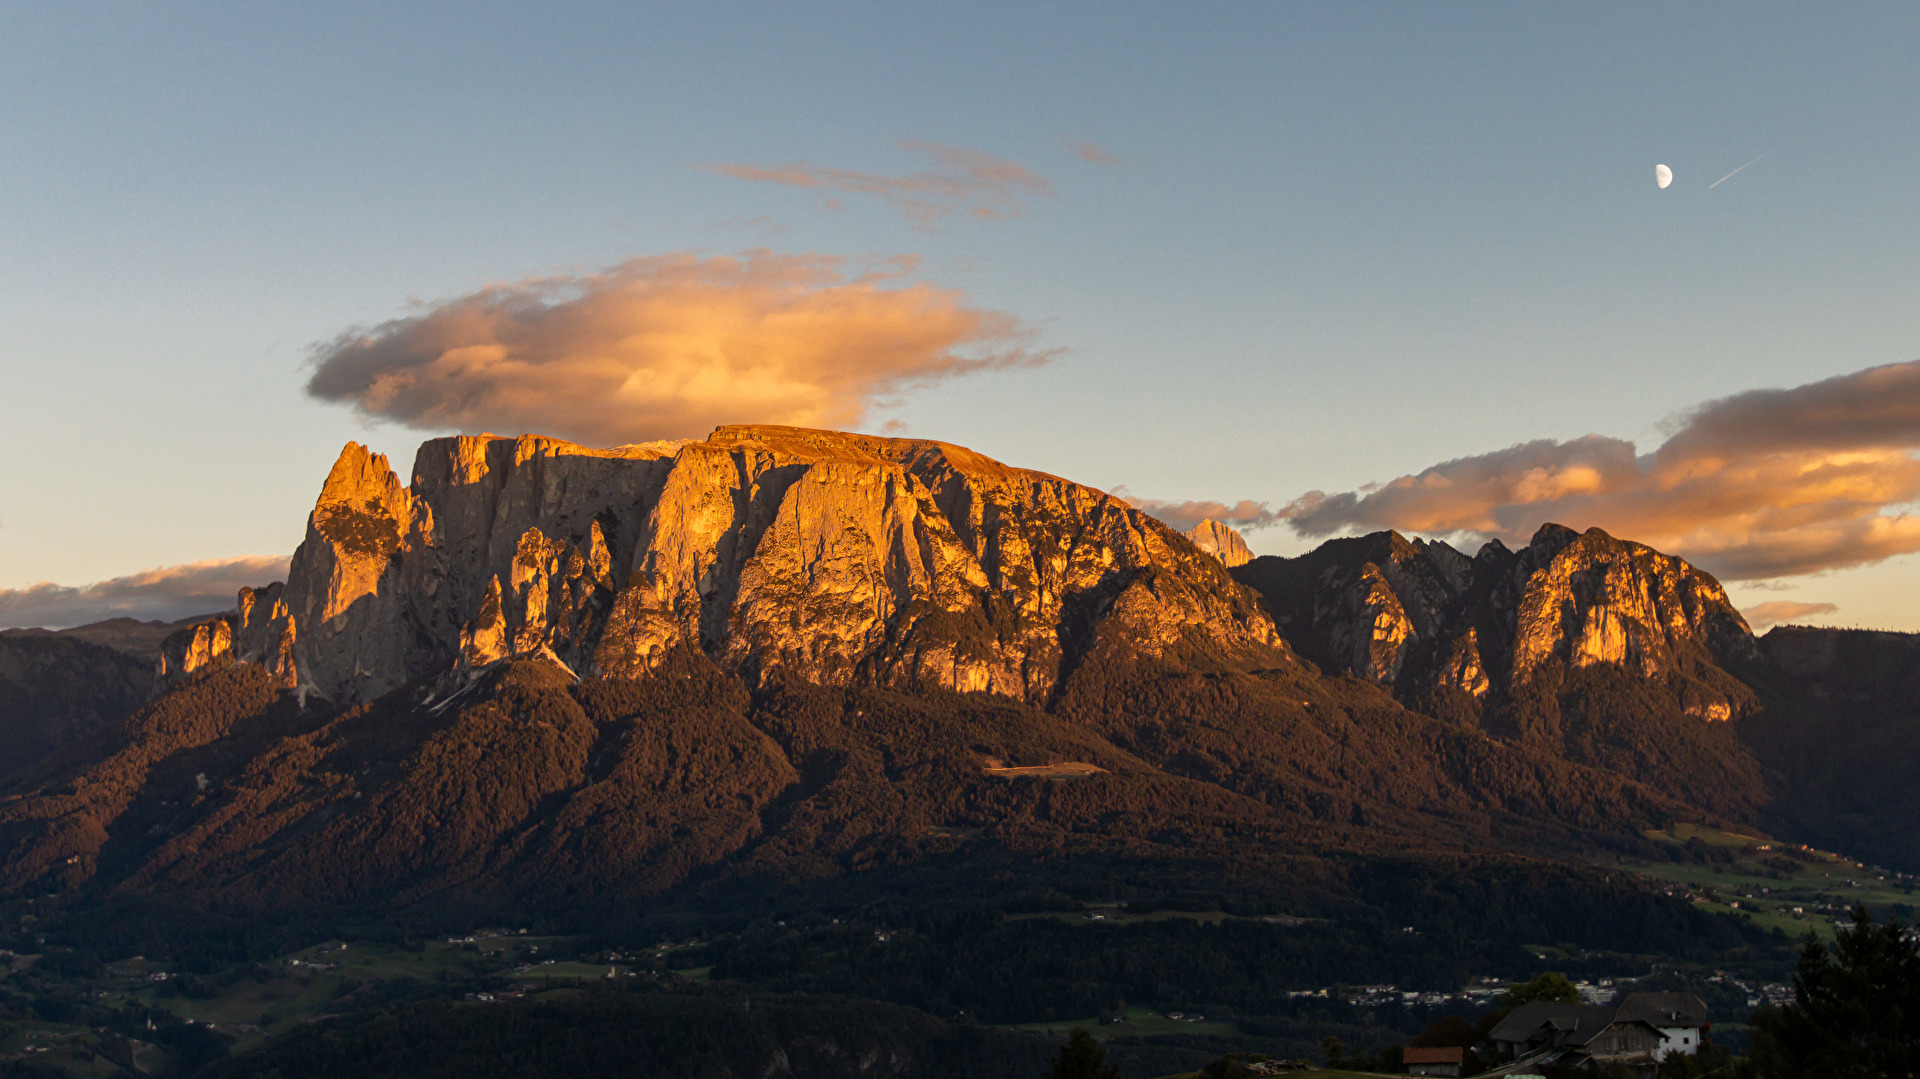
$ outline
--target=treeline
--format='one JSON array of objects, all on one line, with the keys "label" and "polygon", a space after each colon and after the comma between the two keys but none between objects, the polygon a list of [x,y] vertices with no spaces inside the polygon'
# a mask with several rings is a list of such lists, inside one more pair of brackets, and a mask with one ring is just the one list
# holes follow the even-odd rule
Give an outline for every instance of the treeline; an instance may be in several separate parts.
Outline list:
[{"label": "treeline", "polygon": [[1265,920],[1245,898],[1197,893],[1138,904],[1140,910],[1172,907],[1250,912],[1214,922],[1185,917],[1121,924],[1073,913],[1008,917],[988,907],[964,907],[968,894],[897,896],[888,905],[833,917],[798,910],[735,932],[716,934],[698,954],[717,976],[789,991],[852,993],[905,1003],[942,1015],[970,1014],[994,1023],[1063,1020],[1098,1015],[1116,999],[1167,1009],[1248,1016],[1271,1015],[1290,989],[1387,982],[1407,988],[1452,989],[1474,976],[1527,977],[1539,963],[1525,945],[1553,945],[1597,955],[1590,963],[1572,962],[1606,975],[1645,971],[1643,956],[1696,960],[1779,975],[1793,947],[1785,935],[1645,892],[1632,882],[1559,866],[1462,858],[1457,861],[1368,860],[1351,867],[1349,899],[1332,901],[1309,920]]},{"label": "treeline", "polygon": [[1044,1074],[1053,1046],[1042,1037],[941,1021],[914,1010],[867,1001],[769,994],[732,987],[647,986],[607,988],[512,1002],[439,1002],[328,1021],[280,1039],[260,1052],[228,1061],[203,1072],[210,1079],[327,1079],[347,1075],[461,1079],[482,1074],[493,1079],[542,1079],[558,1075],[613,1075],[663,1079],[786,1076],[795,1079],[991,1079]]},{"label": "treeline", "polygon": [[[576,683],[540,662],[510,662],[458,697],[426,709],[424,685],[337,714],[275,700],[254,669],[238,666],[190,683],[134,717],[125,746],[0,811],[10,883],[22,890],[149,891],[268,911],[320,904],[379,910],[414,896],[525,908],[664,893],[691,881],[828,879],[991,846],[1052,855],[1093,850],[1186,862],[1194,852],[1255,862],[1404,847],[1409,840],[1565,849],[1589,830],[1627,843],[1636,824],[1664,820],[1673,808],[1614,776],[1515,751],[1400,708],[1373,687],[1286,670],[1200,675],[1128,665],[1080,672],[1053,712],[996,696],[780,684],[752,693],[696,656],[674,676]],[[986,757],[1023,765],[1082,760],[1106,771],[1068,783],[986,776]]]}]

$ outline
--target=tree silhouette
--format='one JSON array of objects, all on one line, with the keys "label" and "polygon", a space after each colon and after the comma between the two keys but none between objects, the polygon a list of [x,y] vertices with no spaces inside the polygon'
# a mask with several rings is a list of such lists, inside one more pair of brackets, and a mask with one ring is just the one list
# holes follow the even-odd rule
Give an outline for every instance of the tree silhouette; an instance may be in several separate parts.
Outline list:
[{"label": "tree silhouette", "polygon": [[1510,1009],[1534,1001],[1543,1001],[1573,1004],[1580,1003],[1579,991],[1563,973],[1545,972],[1527,982],[1509,987],[1502,995],[1502,1004]]},{"label": "tree silhouette", "polygon": [[1049,1074],[1051,1079],[1120,1079],[1117,1067],[1106,1064],[1106,1055],[1085,1027],[1076,1027],[1071,1030],[1068,1041],[1062,1046]]},{"label": "tree silhouette", "polygon": [[1756,1017],[1756,1056],[1768,1076],[1820,1076],[1826,1079],[1908,1079],[1920,1073],[1920,953],[1907,927],[1894,920],[1877,926],[1862,905],[1854,908],[1851,927],[1840,928],[1831,947],[1808,935],[1795,976],[1795,998],[1792,1004]]}]

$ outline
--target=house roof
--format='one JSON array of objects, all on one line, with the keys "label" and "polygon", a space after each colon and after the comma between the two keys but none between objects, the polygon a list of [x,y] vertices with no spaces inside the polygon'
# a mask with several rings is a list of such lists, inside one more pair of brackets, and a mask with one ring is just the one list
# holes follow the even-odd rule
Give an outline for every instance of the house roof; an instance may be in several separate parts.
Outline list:
[{"label": "house roof", "polygon": [[1532,1041],[1541,1036],[1543,1028],[1554,1032],[1551,1041],[1555,1044],[1583,1045],[1615,1021],[1616,1008],[1609,1006],[1534,1001],[1519,1007],[1493,1028],[1489,1036],[1492,1040],[1523,1043]]},{"label": "house roof", "polygon": [[1646,1022],[1656,1027],[1702,1027],[1706,1024],[1707,1008],[1704,1002],[1695,994],[1676,992],[1648,992],[1630,994],[1624,998],[1619,1009],[1619,1018],[1623,1021],[1637,1020]]},{"label": "house roof", "polygon": [[1461,1047],[1451,1047],[1431,1048],[1412,1047],[1402,1050],[1402,1062],[1407,1065],[1422,1064],[1457,1064],[1463,1062],[1465,1049]]}]

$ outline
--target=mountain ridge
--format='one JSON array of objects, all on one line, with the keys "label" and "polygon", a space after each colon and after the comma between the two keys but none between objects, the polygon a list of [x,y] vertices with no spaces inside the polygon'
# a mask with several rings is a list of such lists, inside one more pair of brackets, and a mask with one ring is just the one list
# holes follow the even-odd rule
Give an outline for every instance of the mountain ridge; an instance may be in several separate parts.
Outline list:
[{"label": "mountain ridge", "polygon": [[222,641],[218,629],[177,641],[165,658],[170,679],[228,657],[264,662],[285,684],[344,699],[370,699],[422,674],[474,669],[510,655],[547,651],[569,668],[588,675],[641,674],[684,643],[757,681],[782,668],[814,681],[926,684],[1044,699],[1075,661],[1089,625],[1114,617],[1134,626],[1142,649],[1190,636],[1254,662],[1283,662],[1286,646],[1257,602],[1166,526],[1105,493],[1031,470],[1013,469],[951,444],[763,426],[720,427],[708,441],[593,450],[535,436],[433,439],[422,445],[407,488],[380,457],[349,443],[325,483],[284,589],[245,596]]},{"label": "mountain ridge", "polygon": [[[1519,552],[1493,543],[1474,556],[1391,532],[1331,542],[1297,560],[1258,559],[1236,567],[1107,493],[929,441],[750,426],[718,429],[707,441],[592,449],[533,436],[429,439],[404,487],[383,457],[350,443],[327,475],[287,583],[242,591],[233,613],[177,631],[161,648],[159,692],[120,731],[0,799],[0,887],[105,895],[175,894],[240,907],[665,891],[728,879],[806,879],[963,855],[975,841],[1037,852],[1124,852],[1177,861],[1242,835],[1263,858],[1310,851],[1507,850],[1539,855],[1623,843],[1677,819],[1746,824],[1769,820],[1789,772],[1739,732],[1780,711],[1764,677],[1790,677],[1754,640],[1711,577],[1637,543],[1547,525]],[[1068,780],[993,775],[989,760],[1044,770],[1071,760],[1097,769]]]}]

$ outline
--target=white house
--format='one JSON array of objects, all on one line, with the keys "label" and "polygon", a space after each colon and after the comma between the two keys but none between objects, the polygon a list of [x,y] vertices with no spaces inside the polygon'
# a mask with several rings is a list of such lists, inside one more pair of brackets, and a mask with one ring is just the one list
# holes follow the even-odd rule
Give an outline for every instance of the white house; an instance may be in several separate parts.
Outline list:
[{"label": "white house", "polygon": [[1672,1055],[1690,1055],[1701,1049],[1708,1027],[1705,1002],[1693,994],[1673,992],[1630,993],[1618,1005],[1620,1019],[1644,1021],[1660,1031],[1662,1039],[1656,1055],[1663,1060]]}]

